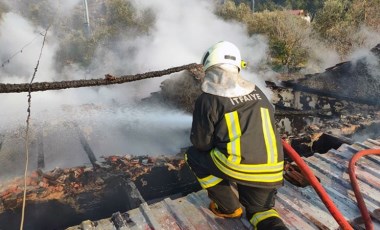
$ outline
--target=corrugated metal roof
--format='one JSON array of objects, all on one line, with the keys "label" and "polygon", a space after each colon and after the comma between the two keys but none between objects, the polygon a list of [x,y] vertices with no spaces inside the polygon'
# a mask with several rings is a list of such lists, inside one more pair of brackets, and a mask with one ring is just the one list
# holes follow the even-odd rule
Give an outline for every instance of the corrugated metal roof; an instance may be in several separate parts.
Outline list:
[{"label": "corrugated metal roof", "polygon": [[[80,225],[68,228],[69,230],[84,229],[198,229],[249,229],[250,225],[245,218],[237,219],[226,219],[215,217],[208,208],[209,201],[206,191],[202,190],[174,200],[167,198],[159,202],[151,204],[144,203],[138,208],[122,214],[116,213],[110,218],[97,221],[84,221]],[[380,149],[380,141],[369,140],[351,145],[344,144],[336,150],[333,149],[324,154],[318,154],[304,159],[309,166],[313,170],[332,199],[347,220],[352,221],[360,217],[360,212],[357,206],[355,196],[352,190],[347,169],[349,161],[356,152],[365,149]],[[278,192],[276,207],[289,229],[338,229],[338,225],[311,186],[301,188],[287,182]],[[356,165],[357,179],[369,212],[373,212],[380,207],[380,158],[376,156],[368,156],[360,159]],[[374,221],[375,229],[380,229],[380,222]]]},{"label": "corrugated metal roof", "polygon": [[[361,216],[357,205],[356,200],[350,182],[348,171],[348,164],[353,155],[361,150],[370,148],[379,149],[380,145],[379,141],[369,140],[362,143],[356,143],[352,145],[344,144],[336,150],[333,149],[324,154],[315,154],[311,157],[304,159],[309,166],[320,180],[323,186],[337,207],[350,222]],[[337,229],[338,225],[312,187],[300,188],[285,182],[285,186],[280,189],[278,195],[278,201],[276,207],[289,227],[296,229],[318,229],[318,227],[325,229]],[[380,208],[380,157],[369,156],[361,158],[357,164],[356,171],[357,177],[359,181],[359,185],[368,209],[371,212]],[[380,225],[378,222],[375,229],[380,229]]]}]

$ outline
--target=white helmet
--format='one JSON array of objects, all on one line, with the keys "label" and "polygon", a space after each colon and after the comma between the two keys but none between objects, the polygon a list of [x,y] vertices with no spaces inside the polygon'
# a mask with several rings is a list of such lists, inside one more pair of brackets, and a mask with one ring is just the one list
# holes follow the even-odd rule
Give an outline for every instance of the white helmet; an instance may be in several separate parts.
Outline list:
[{"label": "white helmet", "polygon": [[205,71],[210,67],[214,65],[221,64],[231,64],[236,66],[239,68],[239,72],[244,62],[242,62],[240,52],[239,50],[233,43],[225,41],[222,41],[217,43],[208,49],[202,58],[202,62],[204,71]]}]

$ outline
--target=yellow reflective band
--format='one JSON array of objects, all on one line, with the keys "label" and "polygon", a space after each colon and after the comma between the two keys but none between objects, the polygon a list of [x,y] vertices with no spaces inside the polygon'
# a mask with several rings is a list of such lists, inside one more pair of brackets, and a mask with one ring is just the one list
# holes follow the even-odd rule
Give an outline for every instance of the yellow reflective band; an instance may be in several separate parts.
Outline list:
[{"label": "yellow reflective band", "polygon": [[229,113],[225,114],[225,118],[227,126],[230,141],[227,145],[227,151],[229,155],[229,160],[232,162],[236,163],[240,163],[241,159],[241,155],[240,140],[241,132],[238,114],[237,111],[236,111]]},{"label": "yellow reflective band", "polygon": [[220,170],[227,175],[240,180],[254,182],[260,182],[269,183],[278,182],[283,180],[283,171],[278,172],[264,173],[258,173],[254,174],[244,173],[236,171],[234,171],[228,168],[221,164],[215,156],[214,154],[211,154],[214,163],[218,168]]},{"label": "yellow reflective band", "polygon": [[283,161],[272,164],[236,164],[232,163],[228,160],[224,154],[217,149],[213,149],[211,152],[211,156],[215,157],[215,159],[219,160],[222,165],[223,163],[224,167],[226,167],[230,168],[232,170],[247,173],[263,173],[276,172],[283,171],[284,163]]},{"label": "yellow reflective band", "polygon": [[202,188],[205,189],[212,187],[216,185],[222,181],[223,179],[216,177],[212,175],[211,175],[209,176],[208,176],[204,178],[198,178],[197,176],[197,179],[199,182]]},{"label": "yellow reflective band", "polygon": [[261,108],[262,127],[263,131],[266,148],[267,154],[267,162],[270,163],[275,163],[278,161],[278,157],[277,144],[275,134],[272,125],[269,113],[269,110],[266,108]]},{"label": "yellow reflective band", "polygon": [[268,218],[272,217],[276,217],[280,218],[280,217],[277,211],[273,209],[270,209],[270,210],[262,212],[257,212],[259,213],[254,214],[250,221],[254,227],[255,230],[257,229],[257,225],[262,221]]}]

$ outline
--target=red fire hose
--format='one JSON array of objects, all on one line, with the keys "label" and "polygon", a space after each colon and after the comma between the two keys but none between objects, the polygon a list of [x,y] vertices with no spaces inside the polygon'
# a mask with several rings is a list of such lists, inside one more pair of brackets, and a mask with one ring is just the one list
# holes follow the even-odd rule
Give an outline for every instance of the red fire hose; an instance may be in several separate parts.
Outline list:
[{"label": "red fire hose", "polygon": [[286,153],[293,159],[307,179],[316,191],[319,196],[329,211],[340,226],[343,230],[351,230],[353,229],[346,219],[344,217],[337,208],[333,202],[330,198],[325,190],[319,182],[311,170],[301,157],[298,154],[288,143],[283,140],[282,141],[283,147]]},{"label": "red fire hose", "polygon": [[361,194],[357,180],[355,173],[355,164],[358,160],[360,158],[367,155],[374,155],[372,154],[380,155],[380,149],[370,149],[368,150],[364,150],[360,151],[351,158],[349,165],[349,174],[351,182],[353,188],[360,212],[364,221],[366,230],[373,230],[374,228],[372,221],[366,206],[363,198]]}]

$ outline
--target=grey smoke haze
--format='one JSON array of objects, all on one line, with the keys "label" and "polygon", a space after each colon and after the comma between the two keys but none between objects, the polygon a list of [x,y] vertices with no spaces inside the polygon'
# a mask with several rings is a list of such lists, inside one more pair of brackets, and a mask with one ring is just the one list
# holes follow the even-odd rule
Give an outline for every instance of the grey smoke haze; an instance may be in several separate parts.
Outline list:
[{"label": "grey smoke haze", "polygon": [[[96,155],[151,154],[170,154],[178,153],[181,147],[190,146],[189,133],[191,122],[191,114],[186,114],[180,111],[156,106],[147,107],[141,105],[140,99],[149,96],[151,92],[157,91],[164,78],[145,80],[121,85],[93,88],[72,89],[57,91],[37,92],[32,94],[32,110],[31,120],[33,129],[31,141],[37,140],[34,135],[43,126],[44,150],[48,168],[73,166],[88,161],[70,125],[77,122],[88,140]],[[153,29],[147,36],[131,37],[127,30],[122,39],[114,44],[112,48],[98,47],[95,58],[87,70],[75,65],[66,66],[63,72],[56,72],[54,68],[54,57],[59,46],[59,40],[54,33],[54,26],[49,30],[35,82],[90,78],[101,78],[106,74],[132,74],[164,69],[199,61],[205,50],[211,45],[222,40],[228,40],[240,47],[243,57],[253,66],[263,58],[268,50],[265,39],[259,36],[248,37],[243,26],[218,19],[212,12],[213,6],[211,2],[196,0],[172,0],[156,1],[143,0],[133,2],[137,9],[152,8],[157,18]],[[0,56],[3,61],[19,50],[27,43],[33,41],[0,70],[0,83],[25,83],[30,81],[37,61],[43,37],[38,34],[46,28],[36,28],[33,23],[24,18],[15,11],[5,14],[0,23]],[[18,94],[0,94],[0,109],[0,133],[9,133],[3,140],[2,155],[15,155],[17,168],[21,168],[23,160],[23,133],[19,130],[16,135],[14,131],[25,128],[27,97],[25,93]],[[60,1],[60,17],[70,17],[68,12],[83,1]],[[263,85],[263,80],[245,72],[244,77]],[[53,9],[58,4],[54,1],[50,1]],[[35,157],[31,164],[32,169],[36,166]],[[5,173],[1,169],[0,174]]]},{"label": "grey smoke haze", "polygon": [[[173,154],[178,152],[180,148],[190,144],[188,134],[191,124],[191,115],[174,109],[163,108],[159,106],[150,107],[142,106],[140,100],[159,90],[160,82],[169,77],[163,77],[120,85],[92,88],[71,89],[58,91],[37,92],[32,94],[32,123],[35,130],[41,126],[45,127],[44,136],[46,143],[44,150],[48,157],[48,167],[80,165],[86,158],[70,126],[73,122],[79,124],[97,156],[114,154],[118,155],[129,154]],[[265,37],[257,35],[249,37],[242,25],[221,20],[213,14],[213,1],[193,0],[164,0],[160,1],[138,0],[132,2],[137,9],[152,9],[156,17],[154,26],[148,35],[134,37],[131,31],[125,31],[120,40],[114,43],[112,47],[97,47],[96,57],[86,70],[78,65],[66,65],[62,72],[55,71],[54,58],[60,44],[58,35],[54,33],[54,23],[49,31],[35,82],[68,80],[90,78],[101,78],[108,73],[118,75],[142,73],[200,61],[204,51],[211,45],[222,40],[231,41],[239,47],[243,57],[249,64],[249,70],[241,72],[245,78],[258,84],[264,90],[264,80],[262,75],[273,80],[273,72],[258,73],[256,68],[268,52],[268,43]],[[37,27],[18,13],[23,6],[10,1],[6,1],[12,10],[4,15],[0,23],[0,57],[2,63],[28,43],[26,47],[0,69],[0,83],[29,83],[35,67],[41,46],[43,37],[39,34],[47,28]],[[25,127],[27,100],[26,93],[19,94],[0,94],[0,133]],[[63,21],[69,19],[74,8],[82,7],[82,0],[58,1],[50,0],[51,9],[60,9],[56,17]],[[319,60],[326,61],[325,68],[337,64],[337,57],[333,51],[325,49],[323,52],[315,52]],[[16,149],[21,163],[23,158],[23,148],[11,148],[15,140],[5,139],[3,143],[1,153],[16,154]],[[14,135],[18,145],[22,145],[23,138],[19,133]],[[268,96],[270,90],[265,90]]]}]

